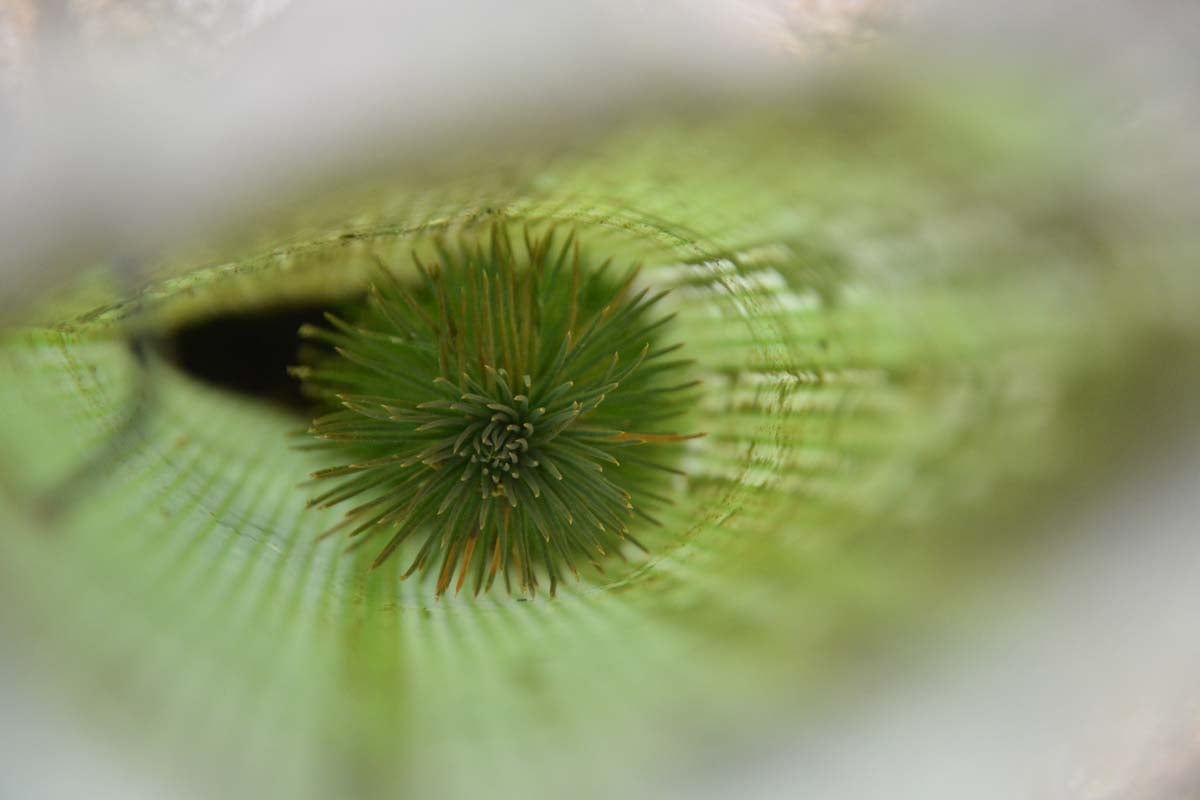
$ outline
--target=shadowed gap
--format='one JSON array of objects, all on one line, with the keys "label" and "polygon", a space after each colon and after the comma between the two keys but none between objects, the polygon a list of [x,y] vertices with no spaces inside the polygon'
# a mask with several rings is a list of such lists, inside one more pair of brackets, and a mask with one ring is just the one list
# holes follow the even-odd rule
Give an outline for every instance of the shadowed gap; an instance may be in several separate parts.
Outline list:
[{"label": "shadowed gap", "polygon": [[296,412],[310,415],[316,407],[313,398],[305,394],[300,381],[288,374],[288,368],[301,362],[301,348],[311,349],[313,345],[300,339],[297,332],[303,324],[326,325],[323,315],[331,306],[326,303],[267,308],[252,311],[224,314],[187,324],[164,334],[160,340],[161,351],[170,363],[193,378],[219,388]]}]

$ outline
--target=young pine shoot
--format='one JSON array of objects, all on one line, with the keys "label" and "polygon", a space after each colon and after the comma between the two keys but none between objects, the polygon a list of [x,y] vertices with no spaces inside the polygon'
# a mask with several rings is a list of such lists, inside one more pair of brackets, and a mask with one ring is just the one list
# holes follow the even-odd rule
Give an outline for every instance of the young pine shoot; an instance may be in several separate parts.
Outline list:
[{"label": "young pine shoot", "polygon": [[309,502],[314,506],[349,505],[344,520],[329,533],[346,530],[351,538],[378,534],[388,537],[374,564],[378,567],[408,540],[415,552],[404,576],[436,569],[438,597],[452,585],[457,594],[470,579],[475,593],[489,590],[500,575],[508,591],[535,596],[541,580],[548,580],[551,595],[568,571],[577,577],[580,562],[602,571],[602,561],[631,545],[645,550],[630,530],[636,518],[656,524],[654,508],[670,502],[667,492],[682,436],[671,429],[672,422],[689,408],[698,382],[681,377],[690,362],[676,356],[681,345],[660,342],[673,316],[656,310],[666,292],[637,288],[638,269],[616,270],[610,261],[593,267],[574,235],[524,233],[517,246],[499,224],[482,240],[435,241],[436,259],[415,259],[419,279],[409,286],[381,267],[360,312],[350,319],[328,314],[329,327],[304,326],[301,336],[326,346],[325,354],[292,371],[332,410],[312,422],[313,447],[328,453],[336,465],[312,475],[330,487]]}]

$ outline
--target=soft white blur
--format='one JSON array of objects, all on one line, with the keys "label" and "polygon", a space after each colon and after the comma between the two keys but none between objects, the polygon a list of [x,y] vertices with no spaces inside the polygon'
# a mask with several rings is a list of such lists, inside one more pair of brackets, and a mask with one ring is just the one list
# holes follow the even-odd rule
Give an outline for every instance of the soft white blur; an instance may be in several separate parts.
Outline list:
[{"label": "soft white blur", "polygon": [[148,34],[114,42],[43,32],[27,76],[8,99],[12,121],[0,143],[0,262],[8,294],[32,273],[45,282],[47,265],[80,266],[85,259],[138,260],[169,244],[195,240],[253,215],[259,218],[285,202],[380,168],[377,153],[386,153],[392,168],[455,169],[454,154],[479,148],[493,151],[522,142],[550,143],[557,133],[577,134],[645,104],[763,86],[784,52],[760,38],[756,18],[740,3],[698,2],[615,3],[597,2],[499,4],[477,0],[444,2],[312,1],[289,4],[286,14],[252,16],[261,26],[212,50],[180,48],[177,37]]},{"label": "soft white blur", "polygon": [[898,653],[886,672],[856,687],[862,695],[842,701],[799,731],[779,731],[777,741],[747,743],[746,762],[729,772],[705,771],[702,780],[685,780],[672,797],[711,798],[859,800],[884,797],[894,800],[1076,800],[1177,800],[1200,796],[1200,556],[1200,442],[1190,437],[1134,470],[1103,504],[1047,523],[1083,535],[1062,537],[1067,545],[992,592],[1003,613],[956,636],[934,656]]}]

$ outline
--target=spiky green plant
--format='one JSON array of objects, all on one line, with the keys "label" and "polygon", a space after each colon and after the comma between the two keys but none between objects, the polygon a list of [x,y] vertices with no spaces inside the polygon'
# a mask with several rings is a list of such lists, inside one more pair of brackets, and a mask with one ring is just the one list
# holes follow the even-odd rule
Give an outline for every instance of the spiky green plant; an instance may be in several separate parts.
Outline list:
[{"label": "spiky green plant", "polygon": [[457,571],[456,593],[473,570],[474,592],[490,589],[500,573],[507,589],[536,595],[541,567],[552,595],[567,570],[578,577],[577,562],[584,561],[603,571],[600,560],[629,544],[645,549],[628,528],[632,515],[657,524],[650,511],[670,499],[662,493],[665,474],[676,473],[668,447],[689,437],[663,429],[685,410],[694,381],[680,380],[688,361],[671,357],[681,345],[659,345],[656,340],[674,315],[655,312],[667,292],[636,288],[636,266],[617,276],[610,259],[594,269],[574,235],[525,234],[515,249],[505,228],[496,225],[484,241],[436,242],[436,261],[428,264],[413,255],[422,281],[411,290],[384,268],[371,285],[365,309],[352,322],[327,314],[331,328],[304,326],[302,336],[334,347],[336,354],[294,371],[320,396],[338,408],[314,420],[310,430],[320,447],[344,462],[312,475],[335,484],[309,503],[326,507],[358,500],[334,531],[348,529],[351,537],[387,530],[391,536],[374,562],[377,567],[410,537],[424,537],[404,577],[438,564],[437,595],[444,593]]},{"label": "spiky green plant", "polygon": [[[1088,125],[1056,125],[1036,90],[1008,96],[956,75],[882,93],[877,103],[844,95],[780,95],[772,106],[728,107],[587,142],[588,148],[449,186],[401,173],[352,195],[323,193],[309,212],[243,249],[237,240],[211,242],[217,255],[164,261],[145,290],[129,296],[90,282],[40,329],[5,332],[0,350],[0,649],[20,675],[43,677],[55,709],[76,709],[89,759],[93,737],[124,766],[162,765],[170,795],[300,799],[426,797],[595,798],[661,796],[749,746],[813,721],[814,694],[835,681],[885,675],[897,641],[928,642],[947,612],[965,623],[980,569],[1023,558],[1082,551],[1032,546],[1077,501],[1102,514],[1107,470],[1127,469],[1150,450],[1115,447],[1146,430],[1147,409],[1197,407],[1183,387],[1200,337],[1194,229],[1154,221],[1157,210],[1099,205],[1075,173]],[[427,246],[429,231],[471,231],[489,213],[517,227],[574,229],[587,252],[645,266],[637,283],[674,290],[664,301],[680,313],[659,338],[684,342],[706,384],[681,429],[706,431],[702,446],[679,462],[689,476],[659,528],[633,531],[655,554],[635,570],[611,569],[601,591],[562,592],[555,603],[435,602],[420,585],[368,567],[374,552],[346,554],[316,541],[338,512],[307,511],[297,477],[344,460],[349,441],[315,453],[294,448],[295,417],[275,406],[213,386],[154,359],[148,417],[85,490],[51,495],[65,506],[50,522],[20,486],[47,487],[113,441],[142,374],[126,343],[131,327],[157,334],[208,316],[317,300],[330,308],[365,285],[376,256],[387,262],[427,314],[437,307],[431,283],[396,255]],[[55,765],[71,754],[73,736],[53,739]],[[657,445],[613,449],[622,466]],[[36,733],[38,720],[7,713],[19,730]],[[1167,414],[1152,416],[1155,435],[1173,429]],[[982,614],[970,628],[1010,627]],[[580,295],[580,313],[604,305]],[[350,371],[350,361],[312,365]]]}]

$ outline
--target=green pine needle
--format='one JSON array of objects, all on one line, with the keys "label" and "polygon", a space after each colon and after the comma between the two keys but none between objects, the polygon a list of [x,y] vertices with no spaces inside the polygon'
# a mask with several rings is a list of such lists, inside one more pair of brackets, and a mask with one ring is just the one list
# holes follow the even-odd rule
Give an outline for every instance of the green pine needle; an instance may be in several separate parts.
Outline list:
[{"label": "green pine needle", "polygon": [[679,374],[689,362],[671,357],[680,347],[657,344],[672,316],[655,311],[666,292],[635,290],[636,267],[615,278],[609,261],[593,268],[573,234],[534,236],[527,228],[515,249],[505,228],[497,224],[485,241],[436,242],[437,261],[427,264],[413,254],[421,280],[412,289],[381,268],[359,318],[349,321],[327,314],[331,328],[304,326],[301,336],[331,346],[335,352],[294,372],[335,410],[314,420],[309,432],[344,463],[313,474],[332,485],[309,504],[325,507],[354,502],[336,531],[349,530],[350,537],[389,531],[390,537],[373,564],[380,565],[410,538],[423,539],[404,577],[436,567],[438,597],[452,584],[458,593],[472,574],[475,594],[490,589],[499,574],[508,590],[536,595],[540,574],[548,579],[551,596],[568,570],[578,579],[577,562],[588,562],[602,572],[601,559],[621,553],[626,542],[645,550],[629,530],[634,515],[654,523],[654,507],[670,500],[662,494],[676,444],[687,438],[662,427],[689,407],[697,381],[681,381]]}]

